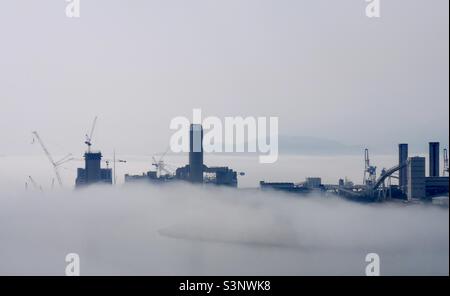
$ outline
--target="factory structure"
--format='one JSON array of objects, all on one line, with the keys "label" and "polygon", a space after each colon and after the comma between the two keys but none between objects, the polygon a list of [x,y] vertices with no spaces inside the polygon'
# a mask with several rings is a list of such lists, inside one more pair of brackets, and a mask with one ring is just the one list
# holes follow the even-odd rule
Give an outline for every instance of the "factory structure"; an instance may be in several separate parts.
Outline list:
[{"label": "factory structure", "polygon": [[204,164],[204,156],[202,144],[203,140],[203,129],[201,124],[191,124],[189,134],[190,145],[189,156],[189,163],[182,167],[177,168],[174,174],[166,169],[163,161],[154,159],[153,164],[156,168],[155,172],[151,170],[141,175],[125,175],[125,182],[130,183],[138,181],[147,181],[153,183],[163,183],[178,181],[184,181],[196,184],[209,184],[233,187],[237,188],[238,186],[237,172],[227,167],[209,167]]},{"label": "factory structure", "polygon": [[[364,159],[364,176],[362,185],[355,184],[347,179],[339,179],[338,184],[323,184],[321,177],[307,177],[304,182],[297,183],[289,182],[272,182],[260,181],[259,188],[264,191],[273,190],[282,191],[300,195],[306,195],[312,193],[337,195],[352,200],[364,202],[384,201],[395,199],[409,201],[430,201],[435,197],[449,196],[449,162],[447,149],[443,149],[443,169],[440,168],[441,151],[439,142],[430,142],[428,154],[428,173],[426,173],[427,157],[419,156],[409,156],[408,144],[403,143],[398,145],[398,163],[389,169],[382,169],[381,173],[377,176],[377,167],[372,165],[369,156],[369,150],[365,148]],[[238,175],[242,176],[245,173],[238,173],[226,166],[214,166],[210,167],[204,164],[203,137],[203,129],[201,124],[191,124],[189,132],[189,163],[170,171],[161,157],[158,161],[154,156],[152,165],[156,168],[141,175],[125,175],[125,183],[147,182],[153,184],[163,184],[182,181],[194,184],[208,184],[238,188]],[[91,150],[93,133],[97,118],[95,118],[89,135],[86,135],[87,150],[84,155],[84,168],[78,168],[75,184],[77,188],[93,184],[115,184],[115,168],[116,162],[127,162],[123,160],[116,160],[114,154],[114,160],[103,160],[102,152]],[[58,183],[62,187],[62,180],[59,173],[59,166],[73,159],[70,154],[56,162],[37,132],[33,132],[33,141],[38,141],[53,167]],[[108,167],[112,161],[114,165],[114,169]],[[106,168],[102,167],[102,162],[106,162]],[[34,184],[31,175],[29,180]]]},{"label": "factory structure", "polygon": [[[372,165],[369,156],[369,151],[365,148],[364,159],[364,176],[362,185],[358,185],[348,180],[340,179],[338,184],[322,184],[321,177],[307,177],[304,182],[297,183],[289,182],[270,182],[260,181],[260,189],[264,191],[271,190],[282,191],[302,195],[313,193],[324,194],[332,194],[356,201],[367,202],[382,201],[394,199],[411,201],[416,200],[428,201],[437,196],[448,196],[449,190],[449,170],[447,149],[443,149],[444,167],[441,176],[440,161],[440,142],[430,142],[428,156],[428,174],[426,174],[426,158],[421,156],[409,156],[408,145],[403,143],[398,145],[398,164],[388,169],[383,169],[377,177],[377,167]],[[174,172],[168,170],[162,158],[158,160],[153,157],[153,165],[155,169],[140,175],[125,174],[125,183],[147,182],[153,184],[164,184],[183,181],[195,184],[210,184],[238,188],[238,175],[244,175],[244,173],[239,174],[228,167],[210,167],[204,164],[203,139],[203,129],[201,124],[191,124],[189,132],[189,162],[184,166],[176,168]],[[102,168],[102,155],[100,151],[91,151],[91,143],[92,133],[95,126],[95,120],[90,136],[86,136],[85,144],[89,147],[84,155],[85,167],[77,170],[76,187],[94,184],[114,184],[114,178],[112,168]],[[398,181],[393,183],[393,179]]]},{"label": "factory structure", "polygon": [[[408,152],[408,144],[399,144],[399,158],[398,164],[389,169],[383,169],[378,177],[377,174],[377,167],[372,165],[370,161],[368,149],[365,149],[365,163],[363,185],[357,185],[348,180],[340,179],[337,185],[323,184],[320,178],[308,178],[303,182],[297,184],[289,182],[270,182],[260,181],[260,190],[278,190],[287,192],[300,194],[319,193],[332,193],[352,200],[366,202],[383,201],[391,199],[397,199],[410,201],[417,200],[428,201],[437,196],[448,196],[449,190],[449,169],[447,149],[443,149],[444,167],[442,177],[440,174],[440,146],[439,142],[429,142],[429,172],[426,176],[426,158],[418,156],[409,157]],[[398,180],[398,184],[392,184],[392,179]]]},{"label": "factory structure", "polygon": [[326,193],[327,187],[323,185],[320,177],[307,177],[305,181],[297,184],[292,182],[270,182],[260,181],[260,189],[264,191],[271,190],[283,191],[293,193],[304,194],[313,193]]},{"label": "factory structure", "polygon": [[[440,163],[440,142],[429,142],[428,164],[428,174],[426,174],[426,157],[418,156],[409,157],[408,152],[408,144],[399,144],[398,149],[398,164],[389,169],[383,169],[379,177],[376,176],[376,167],[370,165],[368,154],[366,154],[365,178],[363,186],[356,186],[352,184],[346,184],[341,180],[337,189],[335,189],[338,194],[351,199],[366,201],[381,201],[389,199],[420,200],[430,201],[433,197],[447,195],[448,197],[449,189],[449,174],[447,150],[443,149],[444,168],[441,176]],[[398,179],[398,185],[390,183],[392,179]]]}]

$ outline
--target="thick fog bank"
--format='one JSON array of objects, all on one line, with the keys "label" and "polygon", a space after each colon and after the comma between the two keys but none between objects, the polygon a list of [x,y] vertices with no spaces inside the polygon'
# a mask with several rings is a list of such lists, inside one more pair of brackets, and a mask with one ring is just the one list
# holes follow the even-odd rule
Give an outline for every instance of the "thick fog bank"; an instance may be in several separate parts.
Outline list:
[{"label": "thick fog bank", "polygon": [[315,275],[339,274],[363,275],[366,267],[365,256],[373,251],[381,256],[381,273],[387,275],[425,275],[438,274],[449,275],[449,209],[432,206],[383,204],[369,205],[357,204],[334,198],[309,197],[303,198],[272,192],[260,192],[256,190],[238,190],[223,188],[198,188],[183,184],[166,186],[137,185],[117,187],[100,187],[74,191],[36,192],[0,191],[0,275],[64,274],[66,253],[80,254],[82,275]]}]

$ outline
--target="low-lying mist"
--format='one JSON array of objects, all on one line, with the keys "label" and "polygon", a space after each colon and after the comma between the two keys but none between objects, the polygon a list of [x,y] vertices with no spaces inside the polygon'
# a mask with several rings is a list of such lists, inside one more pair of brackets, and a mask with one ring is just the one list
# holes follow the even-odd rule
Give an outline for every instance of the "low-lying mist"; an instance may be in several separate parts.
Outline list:
[{"label": "low-lying mist", "polygon": [[366,254],[374,252],[381,256],[381,275],[449,275],[449,209],[434,206],[394,204],[359,204],[332,197],[309,196],[303,197],[275,192],[263,192],[256,190],[239,190],[215,187],[196,187],[185,184],[173,184],[162,186],[135,184],[113,187],[94,187],[78,190],[43,192],[34,191],[22,192],[4,190],[0,191],[0,275],[64,275],[66,253],[80,254],[82,275],[364,275]]}]

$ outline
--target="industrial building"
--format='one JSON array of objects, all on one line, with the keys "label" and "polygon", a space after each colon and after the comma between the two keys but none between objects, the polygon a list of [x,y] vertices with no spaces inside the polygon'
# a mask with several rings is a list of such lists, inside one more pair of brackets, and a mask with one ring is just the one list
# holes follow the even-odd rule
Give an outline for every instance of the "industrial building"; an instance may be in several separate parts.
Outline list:
[{"label": "industrial building", "polygon": [[[238,173],[228,167],[208,167],[202,164],[202,170],[197,167],[193,167],[189,164],[176,170],[175,179],[178,180],[182,180],[197,184],[201,183],[206,184],[223,185],[233,187],[237,187],[238,185],[237,174]],[[198,172],[201,170],[202,174],[202,178],[200,180]]]},{"label": "industrial building", "polygon": [[[440,142],[429,142],[429,164],[428,177],[426,173],[426,158],[421,156],[408,157],[408,144],[402,143],[398,145],[398,164],[388,169],[382,169],[381,174],[377,177],[377,167],[371,164],[369,157],[369,150],[365,148],[364,155],[364,164],[365,162],[363,185],[358,185],[346,180],[340,179],[337,185],[322,184],[321,177],[307,177],[304,182],[297,183],[289,182],[270,182],[260,181],[260,190],[277,190],[300,194],[307,194],[313,192],[330,192],[353,200],[366,202],[381,201],[390,199],[417,200],[431,201],[433,197],[448,196],[449,190],[449,175],[447,149],[443,150],[444,162],[443,176],[440,175]],[[162,157],[158,161],[153,157],[155,171],[151,170],[141,175],[125,175],[125,183],[130,183],[142,181],[159,184],[177,181],[183,181],[195,184],[207,184],[238,187],[238,173],[226,166],[209,167],[204,164],[203,137],[203,129],[201,124],[191,124],[189,131],[189,161],[187,165],[177,168],[172,172],[167,169]],[[77,169],[76,187],[97,183],[112,184],[114,177],[110,168],[101,168],[102,156],[101,151],[95,152],[91,151],[91,140],[96,121],[95,117],[90,136],[86,136],[85,144],[89,147],[84,155],[85,167]],[[47,151],[36,131],[35,136],[42,144],[44,151]],[[63,162],[53,162],[51,157],[48,157],[56,169],[58,164]],[[392,179],[398,180],[398,184],[392,184]]]},{"label": "industrial building", "polygon": [[[398,145],[398,164],[391,168],[382,170],[380,176],[376,175],[377,168],[371,164],[369,157],[369,151],[365,148],[365,160],[364,179],[362,185],[358,185],[340,178],[338,185],[332,185],[322,184],[321,178],[308,178],[303,182],[297,184],[289,182],[270,182],[260,181],[260,190],[275,190],[301,194],[306,194],[312,192],[330,192],[349,199],[362,202],[384,201],[389,199],[416,200],[431,201],[433,197],[448,195],[449,191],[449,176],[440,176],[439,161],[439,148],[440,144],[437,142],[429,142],[429,176],[426,176],[426,158],[418,156],[408,157],[408,144],[404,143]],[[447,151],[445,148],[444,153],[444,174],[448,174],[448,166]],[[399,184],[392,184],[392,179],[397,179]]]},{"label": "industrial building", "polygon": [[[430,199],[433,197],[448,194],[449,190],[449,176],[440,176],[440,142],[429,142],[429,176],[425,175],[426,167],[426,161],[425,157],[414,157],[408,158],[407,167],[407,187],[404,191],[408,200],[417,199]],[[445,152],[444,150],[444,164],[445,162]]]},{"label": "industrial building", "polygon": [[171,181],[175,178],[171,175],[162,175],[158,176],[158,172],[156,171],[149,171],[140,175],[132,175],[126,174],[125,177],[125,183],[142,182],[142,181],[156,183],[161,183]]},{"label": "industrial building", "polygon": [[305,181],[297,184],[292,182],[270,182],[260,181],[260,190],[274,190],[287,192],[301,194],[306,194],[314,192],[325,192],[327,187],[322,184],[321,178],[315,177],[308,177]]},{"label": "industrial building", "polygon": [[[186,181],[195,184],[210,184],[234,187],[238,186],[237,172],[236,172],[228,167],[209,167],[204,164],[204,157],[202,144],[203,140],[203,127],[199,124],[191,124],[189,137],[190,141],[189,164],[182,167],[177,168],[174,174],[172,174],[166,171],[164,175],[155,171],[150,171],[141,175],[125,175],[125,182],[127,183],[139,181],[149,181],[153,183],[164,183],[172,181]],[[154,164],[157,168],[161,168],[163,164],[161,161],[155,161]]]},{"label": "industrial building", "polygon": [[408,200],[417,199],[422,199],[426,197],[425,178],[425,157],[412,157],[408,159],[407,166],[407,182],[406,195]]},{"label": "industrial building", "polygon": [[[429,200],[437,196],[448,195],[449,191],[449,176],[440,176],[440,146],[439,142],[429,142],[429,173],[426,177],[426,158],[418,156],[408,157],[408,144],[399,144],[399,163],[388,170],[384,169],[379,177],[372,176],[373,181],[362,186],[344,186],[340,184],[336,191],[339,195],[355,200],[366,201],[380,201],[393,198],[408,200]],[[448,171],[448,161],[446,151],[444,149],[444,173]],[[391,178],[398,179],[398,186],[391,183]],[[398,172],[398,176],[394,174]]]}]

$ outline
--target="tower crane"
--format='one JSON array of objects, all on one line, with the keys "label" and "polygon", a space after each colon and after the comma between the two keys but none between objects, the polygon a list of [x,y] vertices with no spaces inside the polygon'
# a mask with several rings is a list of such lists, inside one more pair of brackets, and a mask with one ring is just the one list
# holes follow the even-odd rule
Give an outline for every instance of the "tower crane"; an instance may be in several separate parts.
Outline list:
[{"label": "tower crane", "polygon": [[120,159],[114,160],[107,159],[103,161],[106,163],[107,168],[109,168],[109,165],[112,161],[113,165],[115,163],[127,163],[127,161],[125,160]]},{"label": "tower crane", "polygon": [[33,186],[36,190],[43,191],[43,188],[37,184],[35,180],[30,176],[28,178]]},{"label": "tower crane", "polygon": [[449,166],[448,151],[447,149],[444,149],[444,172],[443,172],[445,176],[447,174],[448,175],[450,174],[449,170]]},{"label": "tower crane", "polygon": [[165,163],[163,159],[168,152],[170,148],[170,146],[161,156],[158,161],[155,157],[156,156],[152,156],[153,163],[151,164],[156,168],[158,176],[159,177],[163,176],[163,173],[167,174],[165,175],[170,175],[172,174],[167,168],[168,165]]},{"label": "tower crane", "polygon": [[[116,159],[112,158],[114,159],[102,159],[101,162],[106,164],[107,168],[109,168],[110,163],[127,163],[127,160],[120,159]],[[70,160],[79,161],[86,161],[82,158],[70,158]]]},{"label": "tower crane", "polygon": [[88,153],[90,153],[92,144],[92,138],[94,130],[96,126],[97,118],[97,116],[96,116],[93,121],[93,123],[89,134],[90,135],[86,134],[86,139],[84,143],[88,146]]},{"label": "tower crane", "polygon": [[67,161],[73,160],[72,154],[68,154],[58,161],[55,162],[52,156],[46,147],[44,143],[41,138],[37,132],[38,131],[33,131],[32,133],[34,137],[34,139],[38,139],[37,140],[41,146],[49,161],[53,167],[57,180],[61,188],[63,185],[62,180],[59,172],[58,167],[64,163],[69,162]]},{"label": "tower crane", "polygon": [[365,161],[364,180],[364,185],[368,185],[369,186],[375,184],[376,180],[376,166],[371,166],[370,164],[369,151],[366,147],[365,152]]}]

